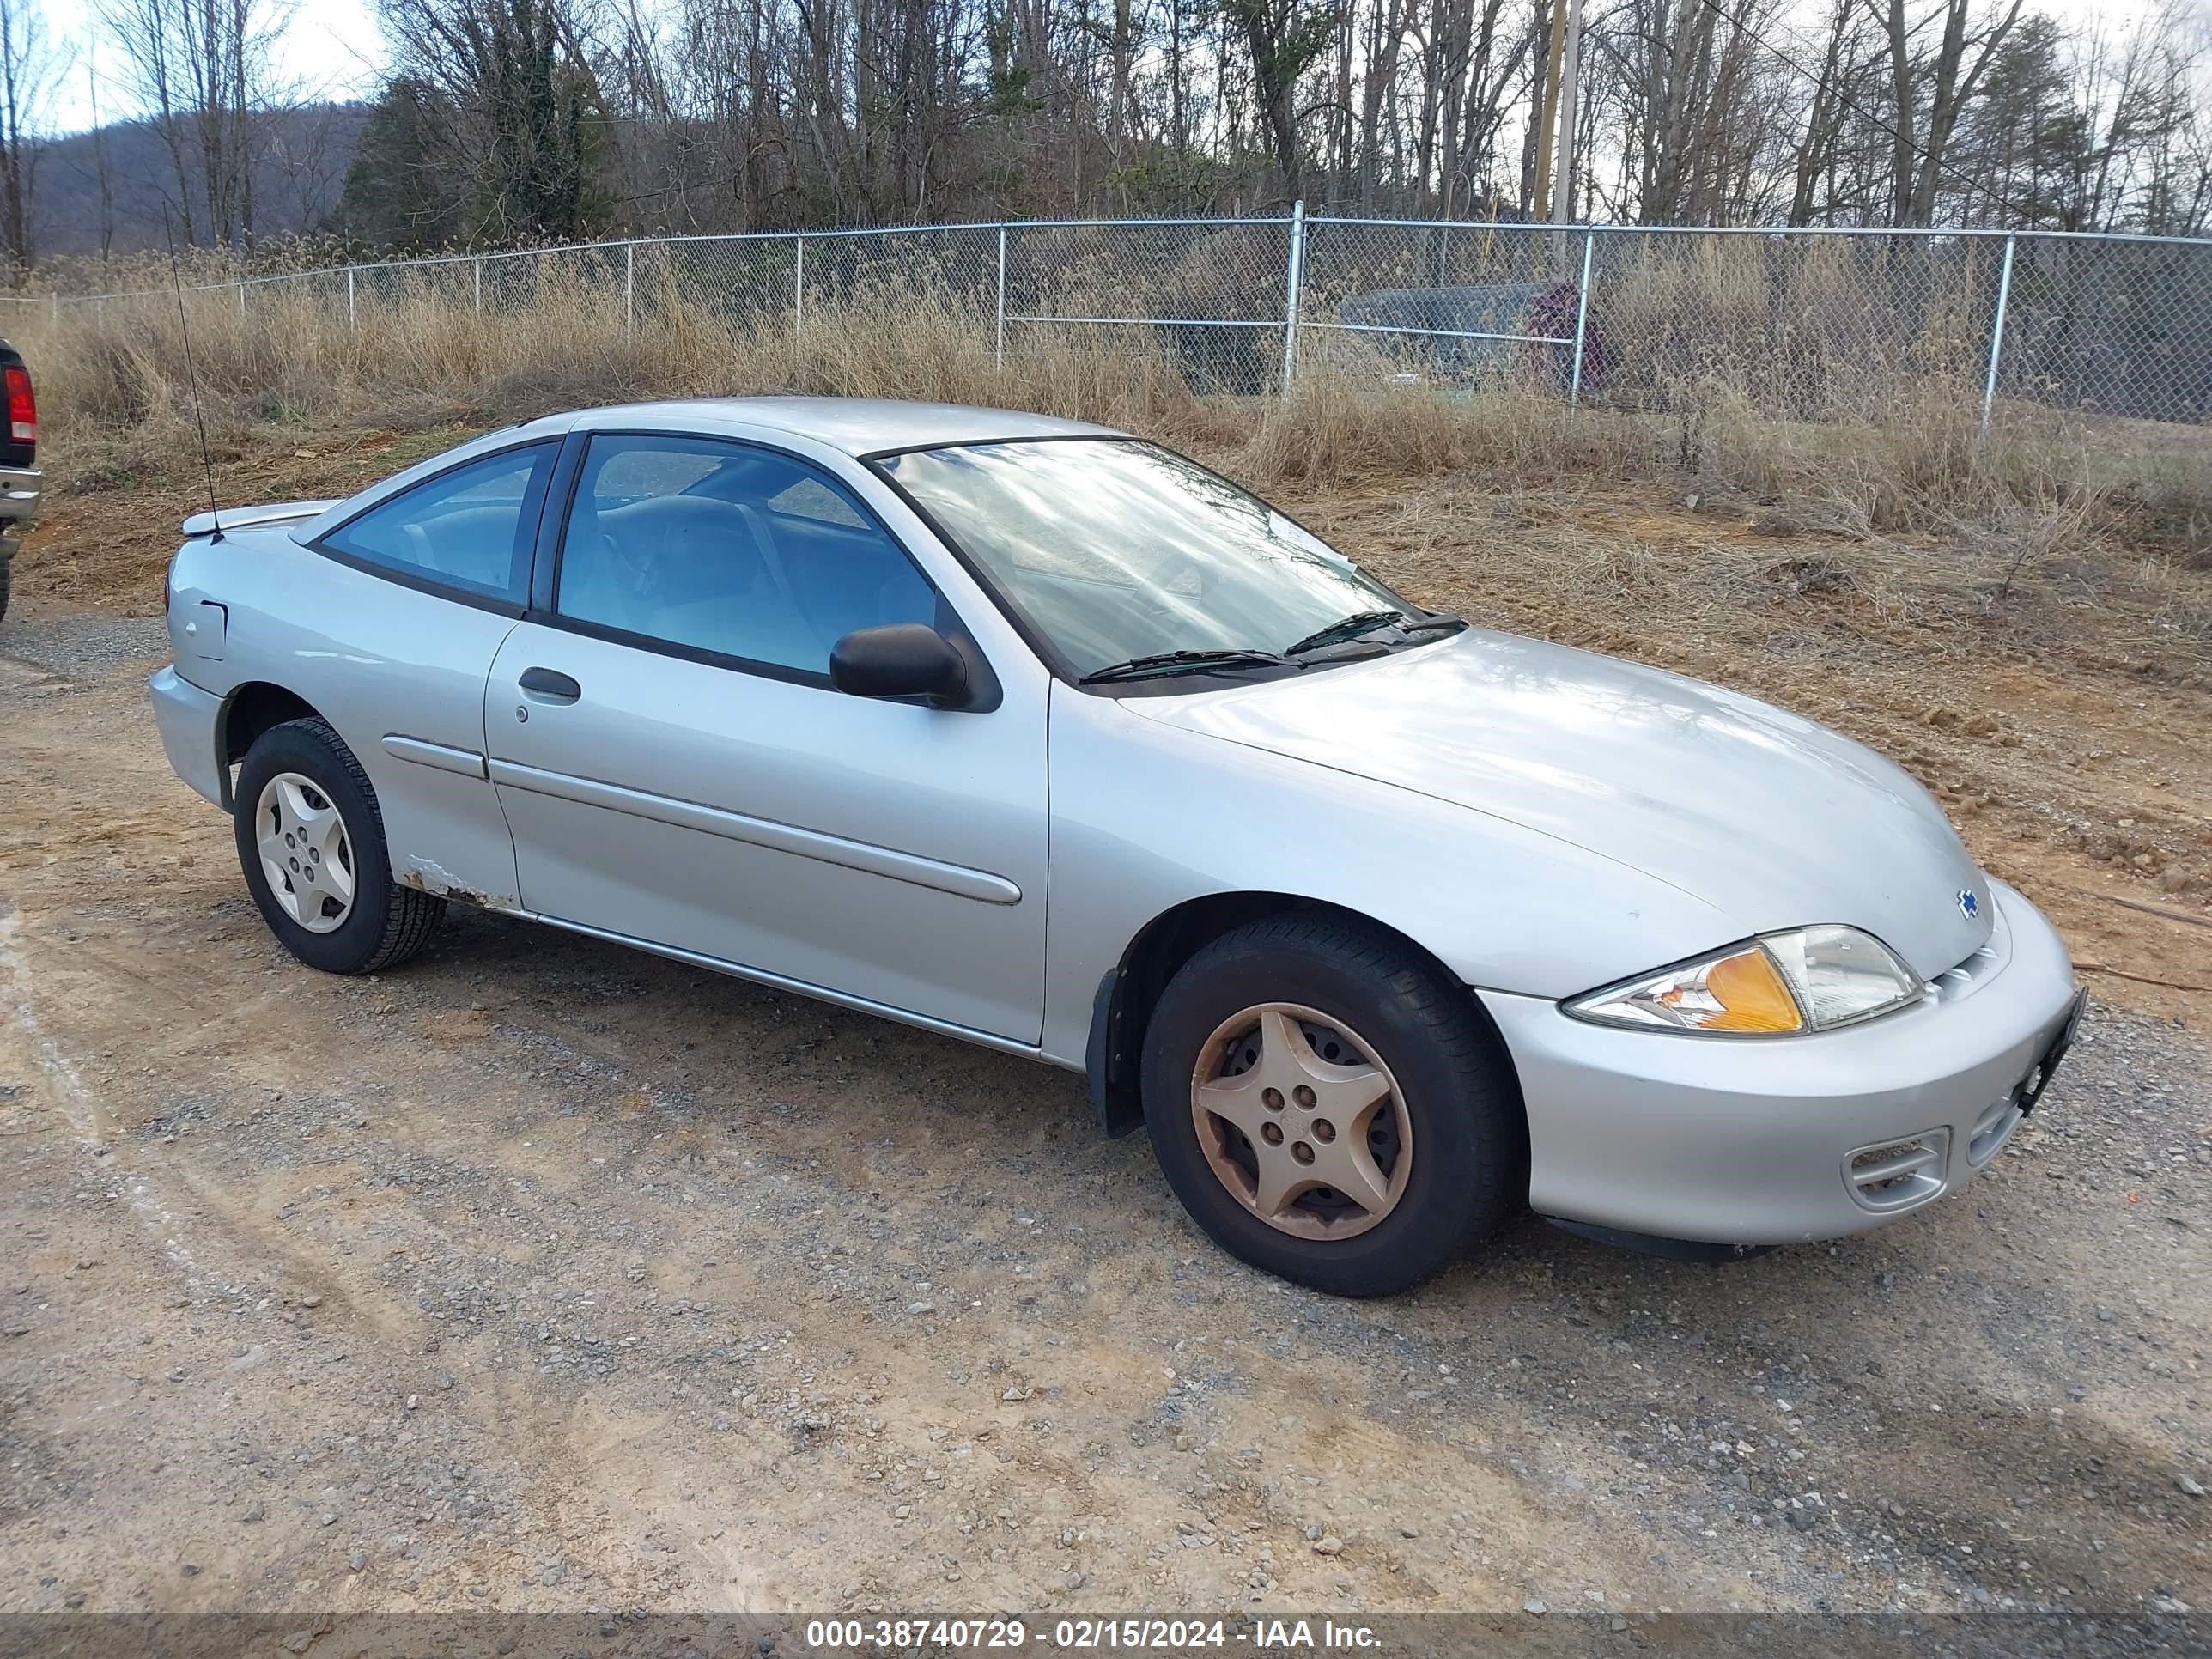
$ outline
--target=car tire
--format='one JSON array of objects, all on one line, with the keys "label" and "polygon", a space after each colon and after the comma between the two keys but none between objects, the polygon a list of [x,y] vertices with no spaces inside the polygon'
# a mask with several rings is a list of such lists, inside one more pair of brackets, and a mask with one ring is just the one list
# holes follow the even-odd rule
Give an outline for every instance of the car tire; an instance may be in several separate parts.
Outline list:
[{"label": "car tire", "polygon": [[[378,805],[368,778],[352,751],[325,720],[308,717],[274,726],[254,740],[240,769],[234,797],[234,836],[246,881],[265,921],[288,951],[310,966],[337,975],[364,975],[403,963],[422,949],[444,914],[446,900],[393,882]],[[346,878],[343,903],[331,893],[336,872]],[[308,857],[309,824],[315,828],[316,857]],[[298,878],[282,872],[285,866],[301,872]],[[325,809],[336,813],[335,834]]]},{"label": "car tire", "polygon": [[[1442,1270],[1527,1202],[1526,1121],[1508,1058],[1470,994],[1396,937],[1350,918],[1297,912],[1243,925],[1202,948],[1173,976],[1150,1016],[1141,1073],[1146,1121],[1164,1173],[1190,1215],[1218,1244],[1253,1266],[1322,1292],[1354,1297],[1406,1290]],[[1338,1170],[1348,1171],[1345,1191],[1320,1186],[1282,1204],[1285,1188]],[[1267,1186],[1249,1128],[1272,1139],[1264,1154],[1278,1184]],[[1358,1103],[1381,1086],[1386,1091],[1371,1106]]]}]

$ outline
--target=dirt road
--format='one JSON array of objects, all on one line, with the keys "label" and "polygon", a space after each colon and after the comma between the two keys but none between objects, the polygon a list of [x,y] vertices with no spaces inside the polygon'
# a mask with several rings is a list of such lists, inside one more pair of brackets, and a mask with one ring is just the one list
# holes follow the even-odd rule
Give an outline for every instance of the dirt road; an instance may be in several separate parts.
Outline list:
[{"label": "dirt road", "polygon": [[319,976],[280,953],[244,896],[225,822],[170,777],[142,701],[158,626],[36,606],[0,626],[0,1239],[1,1610],[296,1609],[1211,1610],[2075,1608],[2143,1613],[2212,1600],[2206,1561],[2212,1097],[2200,1043],[2172,1021],[2103,1008],[2041,1112],[1972,1193],[1869,1237],[1716,1269],[1629,1257],[1527,1222],[1486,1255],[1410,1297],[1366,1305],[1325,1301],[1251,1273],[1183,1222],[1140,1140],[1101,1141],[1065,1075],[590,941],[461,909],[420,962],[378,980]]}]

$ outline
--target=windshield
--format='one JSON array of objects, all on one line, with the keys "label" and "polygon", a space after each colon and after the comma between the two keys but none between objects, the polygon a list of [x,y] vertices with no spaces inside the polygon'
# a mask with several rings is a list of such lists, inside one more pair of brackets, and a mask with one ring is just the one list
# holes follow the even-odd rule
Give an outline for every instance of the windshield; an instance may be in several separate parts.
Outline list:
[{"label": "windshield", "polygon": [[1147,443],[1105,439],[1017,441],[906,452],[879,463],[990,575],[1079,677],[1134,659],[1176,652],[1281,652],[1349,616],[1381,611],[1421,615],[1280,513],[1189,459]]}]

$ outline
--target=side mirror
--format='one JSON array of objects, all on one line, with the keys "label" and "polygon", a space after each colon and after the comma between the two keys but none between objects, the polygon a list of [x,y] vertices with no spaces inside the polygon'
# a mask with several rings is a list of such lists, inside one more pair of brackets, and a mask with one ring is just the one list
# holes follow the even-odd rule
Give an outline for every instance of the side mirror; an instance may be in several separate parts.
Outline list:
[{"label": "side mirror", "polygon": [[928,697],[939,707],[961,707],[969,700],[969,683],[968,661],[950,641],[924,623],[905,623],[858,629],[836,641],[830,655],[830,678],[836,689],[851,695],[872,698]]}]

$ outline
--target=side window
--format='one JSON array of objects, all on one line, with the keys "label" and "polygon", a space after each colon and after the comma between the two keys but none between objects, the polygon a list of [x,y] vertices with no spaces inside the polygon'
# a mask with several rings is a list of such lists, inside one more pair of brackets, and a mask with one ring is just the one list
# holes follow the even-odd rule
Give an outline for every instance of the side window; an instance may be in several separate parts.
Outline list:
[{"label": "side window", "polygon": [[826,675],[831,646],[848,632],[889,623],[936,621],[937,595],[906,555],[831,476],[783,454],[726,441],[669,436],[611,434],[592,438],[563,535],[555,609],[565,617],[732,658]]},{"label": "side window", "polygon": [[444,472],[370,510],[323,538],[326,546],[370,563],[483,596],[521,603],[527,591],[530,533],[523,514],[554,459],[556,445],[536,444],[489,456]]}]

